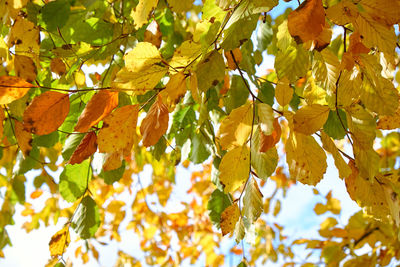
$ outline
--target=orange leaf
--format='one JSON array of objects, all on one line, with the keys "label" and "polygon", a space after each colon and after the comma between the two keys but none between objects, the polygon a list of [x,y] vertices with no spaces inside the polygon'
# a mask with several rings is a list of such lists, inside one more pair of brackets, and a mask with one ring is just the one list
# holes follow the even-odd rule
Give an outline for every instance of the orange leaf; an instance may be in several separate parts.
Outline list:
[{"label": "orange leaf", "polygon": [[122,152],[115,152],[113,153],[107,153],[105,159],[103,166],[103,170],[105,171],[109,171],[114,170],[120,167],[121,167],[123,158],[122,157]]},{"label": "orange leaf", "polygon": [[43,191],[40,189],[36,189],[38,190],[33,191],[30,196],[32,199],[35,199],[39,197],[43,194]]},{"label": "orange leaf", "polygon": [[[237,68],[235,61],[239,64],[241,62],[242,58],[242,54],[240,49],[238,48],[235,49],[231,51],[224,51],[225,58],[227,59],[227,64],[229,69],[234,70]],[[231,52],[233,53],[233,57],[231,53]],[[234,55],[235,60],[233,58]]]},{"label": "orange leaf", "polygon": [[80,116],[74,130],[80,132],[87,132],[90,128],[96,124],[109,114],[118,104],[118,92],[113,92],[106,90],[102,90],[94,95],[87,104],[84,110]]},{"label": "orange leaf", "polygon": [[143,145],[147,147],[151,146],[156,144],[160,138],[166,131],[168,127],[168,123],[169,119],[168,109],[165,104],[163,104],[161,96],[158,96],[157,100],[151,107],[146,116],[143,120],[141,124],[140,131],[143,137]]},{"label": "orange leaf", "polygon": [[281,134],[281,129],[278,118],[275,118],[273,124],[274,129],[271,135],[264,135],[261,130],[260,133],[260,147],[259,151],[261,152],[265,152],[276,145],[280,140]]},{"label": "orange leaf", "polygon": [[311,40],[315,40],[319,36],[323,30],[325,23],[325,12],[322,4],[322,0],[306,0],[295,10],[290,13],[288,17],[288,26],[289,32],[294,39],[295,39],[297,43],[303,43]]},{"label": "orange leaf", "polygon": [[51,60],[50,67],[51,71],[59,75],[63,75],[66,71],[66,67],[64,62],[59,58],[54,58]]},{"label": "orange leaf", "polygon": [[98,140],[99,148],[100,153],[111,153],[119,151],[125,151],[129,154],[133,145],[134,137],[136,128],[139,109],[139,105],[127,105],[116,110],[104,119],[103,128],[99,132]]},{"label": "orange leaf", "polygon": [[356,55],[359,54],[365,54],[369,53],[370,49],[365,46],[362,42],[362,39],[360,34],[358,33],[360,32],[354,32],[354,33],[350,35],[350,42],[348,52],[349,52]]},{"label": "orange leaf", "polygon": [[52,91],[48,91],[36,97],[35,97],[28,107],[26,109],[23,116],[24,126],[26,131],[39,135],[44,135],[49,134],[58,129],[64,121],[67,116],[69,112],[70,106],[69,98],[68,94],[61,93]]},{"label": "orange leaf", "polygon": [[18,145],[22,152],[25,158],[26,157],[27,157],[32,149],[32,137],[31,133],[25,130],[23,124],[20,122],[16,120],[14,120],[15,124],[15,134],[18,144]]},{"label": "orange leaf", "polygon": [[86,159],[88,158],[96,152],[97,148],[97,137],[95,132],[89,132],[81,141],[80,143],[71,156],[71,157],[68,163],[71,164],[78,164],[82,162]]},{"label": "orange leaf", "polygon": [[9,76],[0,76],[0,104],[8,104],[15,100],[21,98],[29,91],[31,87],[36,87],[30,83],[27,82],[23,79],[19,77]]}]

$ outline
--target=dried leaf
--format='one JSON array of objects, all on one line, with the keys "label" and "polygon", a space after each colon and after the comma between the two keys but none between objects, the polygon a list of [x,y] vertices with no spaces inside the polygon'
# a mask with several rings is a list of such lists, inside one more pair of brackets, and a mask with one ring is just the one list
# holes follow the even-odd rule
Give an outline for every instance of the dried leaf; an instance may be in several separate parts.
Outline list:
[{"label": "dried leaf", "polygon": [[82,162],[86,159],[88,158],[96,152],[97,148],[97,137],[95,132],[89,132],[81,141],[71,156],[71,157],[68,162],[70,164],[78,164]]},{"label": "dried leaf", "polygon": [[240,213],[237,203],[233,203],[233,204],[227,207],[221,214],[221,219],[220,223],[222,234],[223,236],[229,233],[232,233],[235,228],[235,226],[239,219]]},{"label": "dried leaf", "polygon": [[52,236],[50,241],[49,244],[49,248],[51,257],[55,257],[63,255],[70,242],[69,225],[66,225],[60,230]]}]

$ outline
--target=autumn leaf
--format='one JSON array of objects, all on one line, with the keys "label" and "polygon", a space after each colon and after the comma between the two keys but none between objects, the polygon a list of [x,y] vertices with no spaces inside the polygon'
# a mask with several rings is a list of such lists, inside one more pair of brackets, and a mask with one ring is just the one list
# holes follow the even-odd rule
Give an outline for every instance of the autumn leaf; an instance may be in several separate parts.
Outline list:
[{"label": "autumn leaf", "polygon": [[25,158],[28,157],[32,149],[32,137],[31,133],[25,130],[23,124],[17,120],[14,120],[15,130],[15,136],[17,140],[19,148],[20,148]]},{"label": "autumn leaf", "polygon": [[275,96],[277,101],[281,106],[285,106],[289,104],[293,96],[293,90],[289,84],[289,80],[286,77],[280,80],[279,80],[276,86],[275,92]]},{"label": "autumn leaf", "polygon": [[[237,63],[238,65],[242,60],[242,54],[239,48],[235,48],[234,50],[230,51],[225,51],[224,53],[225,57],[227,60],[228,68],[232,70],[238,69],[236,64]],[[235,60],[234,61],[233,57],[235,58]],[[232,55],[233,53],[233,56]]]},{"label": "autumn leaf", "polygon": [[20,77],[24,79],[28,82],[33,82],[36,78],[37,73],[36,66],[32,59],[29,57],[22,55],[15,55],[14,62],[14,64],[16,76]]},{"label": "autumn leaf", "polygon": [[144,42],[147,42],[152,44],[158,48],[160,48],[162,40],[162,34],[160,30],[160,27],[156,20],[153,20],[147,27],[145,32],[144,35]]},{"label": "autumn leaf", "polygon": [[270,135],[266,135],[262,132],[260,132],[259,151],[261,152],[265,152],[276,145],[280,140],[281,136],[281,127],[279,123],[279,119],[277,118],[275,118],[273,122],[273,129],[274,129]]},{"label": "autumn leaf", "polygon": [[251,131],[252,117],[252,104],[248,103],[233,110],[221,123],[218,135],[220,139],[220,144],[223,150],[229,150],[235,147],[240,146],[246,143]]},{"label": "autumn leaf", "polygon": [[293,116],[294,130],[297,132],[308,135],[312,134],[321,128],[325,123],[328,118],[329,114],[329,107],[316,104],[312,104],[314,105],[309,105],[305,106],[297,111]]},{"label": "autumn leaf", "polygon": [[65,251],[68,247],[70,242],[69,225],[66,225],[60,230],[52,236],[50,241],[49,244],[49,248],[51,257],[55,257],[63,255]]},{"label": "autumn leaf", "polygon": [[254,178],[251,178],[247,185],[245,190],[245,194],[243,200],[243,206],[244,216],[249,219],[250,223],[252,223],[256,221],[259,217],[260,216],[263,209],[263,195],[260,190],[256,181]]},{"label": "autumn leaf", "polygon": [[105,118],[104,120],[102,129],[99,132],[98,137],[99,151],[102,153],[112,153],[116,152],[123,151],[125,155],[129,155],[134,141],[134,137],[136,133],[136,128],[137,120],[139,109],[139,105],[128,105],[117,109],[112,113]]},{"label": "autumn leaf", "polygon": [[90,132],[85,135],[85,136],[75,150],[72,155],[68,162],[70,164],[78,164],[82,162],[86,159],[88,158],[96,152],[97,148],[97,137],[95,132]]},{"label": "autumn leaf", "polygon": [[15,100],[16,100],[23,97],[30,89],[30,88],[35,87],[35,86],[30,83],[27,82],[23,79],[19,77],[9,76],[0,76],[0,104],[8,104]]},{"label": "autumn leaf", "polygon": [[0,108],[0,141],[2,141],[4,132],[4,128],[3,124],[5,119],[5,114],[3,108]]},{"label": "autumn leaf", "polygon": [[64,121],[68,114],[70,109],[70,103],[68,94],[61,93],[52,91],[48,91],[36,97],[35,97],[28,107],[25,110],[23,118],[24,124],[24,128],[29,132],[39,135],[44,135],[49,134],[58,129]]},{"label": "autumn leaf", "polygon": [[158,2],[158,0],[140,0],[136,7],[132,10],[131,15],[132,18],[134,22],[135,28],[138,29],[147,23],[150,13],[156,6]]},{"label": "autumn leaf", "polygon": [[232,233],[239,218],[240,212],[237,203],[233,203],[233,204],[227,207],[221,214],[221,219],[220,223],[222,234],[223,236],[229,233]]},{"label": "autumn leaf", "polygon": [[113,92],[106,90],[102,90],[95,94],[90,100],[87,104],[85,108],[79,118],[74,130],[78,132],[87,132],[90,128],[96,124],[109,114],[118,104],[118,92]]},{"label": "autumn leaf", "polygon": [[229,193],[234,191],[243,184],[244,184],[249,176],[250,156],[250,149],[245,145],[234,148],[229,151],[224,155],[222,159],[219,167],[220,171],[220,181],[224,186],[224,192]]},{"label": "autumn leaf", "polygon": [[66,71],[66,67],[64,62],[59,58],[54,58],[51,60],[50,67],[51,71],[59,75],[63,75]]},{"label": "autumn leaf", "polygon": [[155,145],[168,128],[169,114],[168,110],[165,104],[163,104],[161,96],[158,96],[157,99],[151,107],[146,116],[143,120],[140,127],[140,131],[143,137],[142,141],[144,146],[148,147],[149,146]]},{"label": "autumn leaf", "polygon": [[179,99],[181,97],[187,92],[186,78],[183,72],[179,72],[171,76],[170,79],[167,84],[165,89],[160,93],[163,97],[164,99],[168,99],[169,101],[168,102],[172,104],[175,104]]},{"label": "autumn leaf", "polygon": [[289,14],[288,19],[288,28],[291,35],[298,43],[303,43],[317,38],[323,30],[325,23],[325,12],[322,4],[322,0],[306,0],[297,8]]}]

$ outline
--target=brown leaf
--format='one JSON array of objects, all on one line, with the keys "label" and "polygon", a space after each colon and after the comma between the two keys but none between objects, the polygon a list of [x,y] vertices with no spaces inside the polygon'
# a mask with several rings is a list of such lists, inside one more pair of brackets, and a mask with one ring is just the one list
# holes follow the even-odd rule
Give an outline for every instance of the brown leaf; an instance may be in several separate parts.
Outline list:
[{"label": "brown leaf", "polygon": [[82,162],[86,159],[88,158],[96,152],[97,148],[97,137],[95,132],[89,132],[81,141],[80,143],[71,156],[71,157],[68,163],[71,164],[78,164]]},{"label": "brown leaf", "polygon": [[69,96],[70,95],[52,91],[48,91],[36,97],[33,100],[30,104],[26,109],[23,116],[24,126],[27,131],[39,135],[44,135],[49,134],[53,132],[58,129],[64,121],[68,115],[70,107]]},{"label": "brown leaf", "polygon": [[18,144],[18,145],[22,152],[24,156],[25,157],[29,156],[29,154],[32,149],[32,137],[31,133],[25,130],[23,124],[20,122],[16,120],[14,120],[15,126],[15,134]]},{"label": "brown leaf", "polygon": [[160,30],[160,28],[156,20],[153,20],[147,27],[144,33],[144,42],[148,42],[153,44],[154,45],[158,48],[160,48],[162,39],[162,34]]},{"label": "brown leaf", "polygon": [[140,131],[143,137],[143,145],[147,147],[151,146],[156,144],[160,138],[166,131],[168,127],[169,116],[168,109],[165,104],[163,104],[161,96],[157,96],[159,97],[151,107],[146,116],[143,120],[141,124]]},{"label": "brown leaf", "polygon": [[106,90],[102,90],[94,95],[87,104],[85,108],[79,118],[77,124],[74,129],[75,131],[82,132],[87,132],[90,128],[96,124],[109,114],[110,114],[113,109],[118,105],[118,92],[113,92]]},{"label": "brown leaf", "polygon": [[[235,49],[231,51],[224,51],[225,58],[227,59],[228,68],[232,70],[238,69],[237,68],[237,66],[235,62],[236,61],[238,65],[242,60],[242,54],[240,49],[238,48]],[[233,53],[233,57],[231,53],[231,52]],[[235,61],[233,58],[234,55]]]},{"label": "brown leaf", "polygon": [[32,59],[30,57],[21,55],[15,55],[14,61],[14,65],[16,76],[20,77],[26,80],[26,81],[31,82],[35,80],[36,79],[37,71],[36,66]]},{"label": "brown leaf", "polygon": [[322,4],[322,0],[306,0],[295,10],[290,13],[288,17],[288,26],[289,32],[294,39],[295,39],[297,43],[304,43],[311,40],[315,40],[319,36],[323,30],[325,23],[325,12]]},{"label": "brown leaf", "polygon": [[0,104],[8,104],[15,100],[16,100],[23,97],[30,89],[30,88],[35,87],[35,86],[30,83],[26,82],[23,78],[12,76],[0,76]]},{"label": "brown leaf", "polygon": [[233,203],[233,204],[227,207],[221,214],[220,225],[222,233],[223,236],[234,231],[236,224],[239,219],[240,213],[237,203]]},{"label": "brown leaf", "polygon": [[355,55],[358,54],[365,54],[369,53],[370,49],[365,46],[362,42],[362,40],[361,36],[359,32],[354,32],[354,33],[350,35],[350,42],[348,52],[349,52]]},{"label": "brown leaf", "polygon": [[261,152],[265,152],[276,145],[280,140],[281,134],[281,129],[278,118],[275,118],[273,124],[274,129],[271,135],[264,135],[260,129],[260,146],[259,151]]},{"label": "brown leaf", "polygon": [[50,67],[51,71],[59,75],[63,75],[66,71],[66,67],[63,61],[59,58],[54,58],[51,60]]}]

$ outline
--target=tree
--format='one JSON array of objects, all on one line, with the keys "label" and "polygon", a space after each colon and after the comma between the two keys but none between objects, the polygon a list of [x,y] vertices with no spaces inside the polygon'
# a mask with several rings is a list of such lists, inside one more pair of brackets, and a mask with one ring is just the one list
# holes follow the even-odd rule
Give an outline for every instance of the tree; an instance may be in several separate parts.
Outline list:
[{"label": "tree", "polygon": [[[136,259],[120,251],[117,266],[127,263],[135,265],[144,260],[151,265],[171,265],[187,261],[194,263],[201,254],[206,254],[206,265],[222,265],[225,257],[216,250],[224,235],[232,235],[238,244],[230,252],[244,255],[241,266],[280,260],[291,266],[295,264],[293,247],[307,245],[306,250],[319,253],[322,262],[330,266],[386,265],[400,259],[400,182],[398,170],[400,113],[398,88],[399,32],[394,26],[400,22],[400,0],[316,0],[292,1],[298,8],[289,8],[274,18],[269,13],[285,4],[275,0],[179,0],[93,1],[80,0],[24,1],[0,1],[2,21],[0,47],[1,67],[0,71],[1,179],[0,250],[11,243],[6,226],[14,223],[15,205],[23,205],[26,232],[62,220],[67,223],[48,241],[51,257],[47,266],[64,265],[63,255],[70,242],[70,231],[87,242],[74,253],[86,263],[90,257],[98,258],[98,244],[92,240],[121,240],[121,222],[132,214],[127,229],[136,233],[145,254],[145,259]],[[346,225],[339,225],[335,217],[340,211],[340,202],[329,194],[314,209],[317,214],[332,213],[321,226],[320,237],[286,242],[280,226],[266,221],[263,213],[278,215],[280,205],[275,194],[299,183],[315,186],[322,180],[327,167],[327,155],[331,155],[350,196],[363,210],[353,215]],[[193,170],[193,164],[201,164],[201,170],[193,171],[188,200],[177,210],[165,209],[174,188],[177,165]],[[261,76],[255,70],[267,53],[275,56],[274,68]],[[273,195],[264,196],[266,180],[272,180],[277,188]],[[146,166],[152,166],[151,181],[141,181],[140,176]],[[171,254],[171,239],[175,239],[180,250]],[[244,239],[252,245],[243,253],[240,243]],[[41,211],[34,204],[38,198],[46,203]],[[367,252],[358,250],[366,244],[371,248]],[[314,266],[306,258],[303,266]],[[69,202],[67,208],[60,207],[63,202]],[[129,191],[130,199],[122,198]],[[277,203],[273,211],[270,203]]]}]

